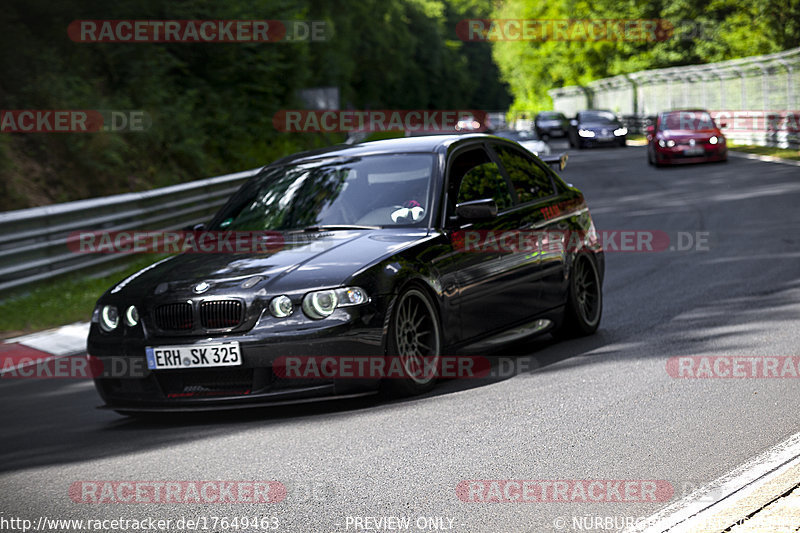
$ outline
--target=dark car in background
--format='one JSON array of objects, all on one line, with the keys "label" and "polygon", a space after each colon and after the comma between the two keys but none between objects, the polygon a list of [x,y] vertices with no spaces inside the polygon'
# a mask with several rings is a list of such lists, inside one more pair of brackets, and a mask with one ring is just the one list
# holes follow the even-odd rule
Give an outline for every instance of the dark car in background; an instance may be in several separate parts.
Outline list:
[{"label": "dark car in background", "polygon": [[568,135],[569,127],[569,121],[563,113],[551,111],[547,111],[538,113],[534,121],[534,128],[537,134],[542,139],[550,137],[564,137]]},{"label": "dark car in background", "polygon": [[[88,353],[99,360],[116,357],[147,362],[145,375],[121,379],[98,377],[94,382],[107,407],[125,414],[267,405],[371,394],[385,386],[402,395],[429,391],[437,377],[417,372],[421,365],[433,368],[442,354],[495,345],[527,335],[550,332],[557,336],[588,335],[597,329],[601,316],[604,255],[582,192],[562,180],[549,166],[514,142],[482,133],[392,139],[302,153],[278,160],[247,181],[206,226],[209,231],[269,231],[280,236],[284,246],[257,253],[180,254],[144,269],[110,288],[97,302],[88,339]],[[401,379],[339,379],[324,377],[286,379],[275,364],[284,356],[393,357],[403,363]],[[471,247],[463,232],[481,235],[498,231],[513,233],[524,228],[550,233],[550,244],[535,254],[507,249]],[[568,246],[555,234],[569,232],[578,239]]]},{"label": "dark car in background", "polygon": [[709,113],[701,109],[664,111],[657,115],[654,123],[646,128],[648,164],[657,166],[687,163],[712,162],[727,161],[727,145],[725,136]]},{"label": "dark car in background", "polygon": [[625,146],[628,130],[612,111],[605,110],[588,110],[577,113],[575,118],[570,122],[569,137],[570,146],[580,148],[602,145],[608,145]]}]

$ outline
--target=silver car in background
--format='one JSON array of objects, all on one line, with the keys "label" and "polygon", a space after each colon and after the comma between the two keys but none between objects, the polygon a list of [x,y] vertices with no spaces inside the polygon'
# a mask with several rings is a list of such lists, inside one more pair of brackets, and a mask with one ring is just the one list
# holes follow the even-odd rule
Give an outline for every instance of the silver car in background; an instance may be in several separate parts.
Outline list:
[{"label": "silver car in background", "polygon": [[539,138],[534,130],[503,130],[494,132],[495,135],[517,142],[529,151],[538,156],[551,155],[551,149],[547,142]]}]

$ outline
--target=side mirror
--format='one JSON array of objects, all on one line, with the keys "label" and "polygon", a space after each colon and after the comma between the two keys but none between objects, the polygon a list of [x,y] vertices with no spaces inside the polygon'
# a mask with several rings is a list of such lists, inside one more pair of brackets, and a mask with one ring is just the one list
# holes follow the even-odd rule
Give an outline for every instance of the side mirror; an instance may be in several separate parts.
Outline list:
[{"label": "side mirror", "polygon": [[727,121],[721,121],[719,125],[720,128],[727,128],[728,126],[728,125]]},{"label": "side mirror", "polygon": [[560,171],[564,170],[566,166],[568,158],[568,154],[566,152],[559,155],[544,155],[540,157],[541,160],[555,170]]},{"label": "side mirror", "polygon": [[457,204],[455,212],[457,217],[465,221],[475,221],[486,220],[496,217],[498,210],[497,205],[494,199],[488,198],[469,201]]}]

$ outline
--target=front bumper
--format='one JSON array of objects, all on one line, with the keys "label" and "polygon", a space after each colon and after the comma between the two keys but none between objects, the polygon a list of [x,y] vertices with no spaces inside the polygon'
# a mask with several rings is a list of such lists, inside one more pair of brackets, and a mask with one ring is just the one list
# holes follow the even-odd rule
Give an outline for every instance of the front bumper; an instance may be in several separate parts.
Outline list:
[{"label": "front bumper", "polygon": [[621,135],[623,136],[603,137],[578,137],[578,142],[582,145],[588,147],[592,146],[611,145],[621,145],[626,142],[627,135]]},{"label": "front bumper", "polygon": [[[334,379],[315,376],[286,378],[281,371],[275,372],[273,363],[279,358],[289,356],[371,356],[384,355],[383,320],[371,305],[315,322],[315,327],[283,334],[267,334],[257,327],[243,334],[227,334],[203,337],[115,338],[103,334],[93,325],[89,335],[88,352],[93,357],[111,362],[119,368],[134,369],[129,375],[96,377],[94,381],[98,392],[105,403],[104,408],[138,412],[224,409],[316,401],[373,393],[378,390],[380,382],[376,379]],[[237,340],[240,347],[242,362],[241,366],[184,369],[150,370],[146,366],[145,347],[195,344],[199,345]]]},{"label": "front bumper", "polygon": [[657,146],[654,151],[655,159],[658,164],[685,164],[707,162],[723,161],[727,159],[727,149],[726,145],[705,145],[701,146],[704,152],[702,155],[685,155],[686,146],[664,147]]}]

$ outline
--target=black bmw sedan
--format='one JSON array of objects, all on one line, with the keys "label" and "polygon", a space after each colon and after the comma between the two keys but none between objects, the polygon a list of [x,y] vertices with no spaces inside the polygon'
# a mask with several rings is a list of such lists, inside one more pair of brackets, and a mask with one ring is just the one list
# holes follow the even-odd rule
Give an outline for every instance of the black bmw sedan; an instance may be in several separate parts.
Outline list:
[{"label": "black bmw sedan", "polygon": [[[218,234],[266,232],[281,244],[254,251],[178,254],[142,270],[110,288],[97,302],[88,339],[89,357],[101,362],[115,358],[142,366],[141,376],[99,376],[94,381],[106,407],[126,414],[271,405],[364,395],[387,389],[404,396],[432,389],[438,374],[418,369],[435,367],[440,358],[547,331],[559,337],[586,335],[595,332],[601,319],[604,255],[583,195],[538,158],[514,142],[482,133],[390,139],[296,154],[267,166],[243,185],[201,231]],[[398,363],[391,380],[377,375],[309,373],[287,377],[286,359],[291,358],[392,358]]]}]

